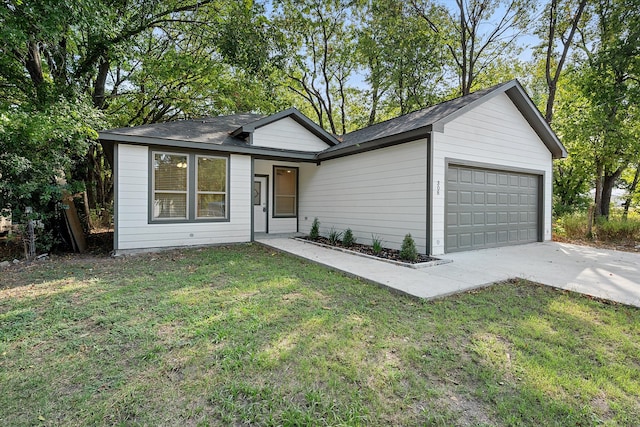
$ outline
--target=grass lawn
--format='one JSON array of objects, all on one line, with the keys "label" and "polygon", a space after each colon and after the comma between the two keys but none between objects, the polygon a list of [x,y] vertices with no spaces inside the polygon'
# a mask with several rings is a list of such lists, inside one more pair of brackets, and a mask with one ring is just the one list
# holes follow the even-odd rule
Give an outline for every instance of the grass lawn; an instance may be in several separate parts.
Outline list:
[{"label": "grass lawn", "polygon": [[418,301],[254,244],[150,254],[114,259],[103,257],[64,257],[0,272],[0,425],[524,425],[541,426],[640,425],[640,311],[525,282],[498,284],[486,289],[431,302]]}]

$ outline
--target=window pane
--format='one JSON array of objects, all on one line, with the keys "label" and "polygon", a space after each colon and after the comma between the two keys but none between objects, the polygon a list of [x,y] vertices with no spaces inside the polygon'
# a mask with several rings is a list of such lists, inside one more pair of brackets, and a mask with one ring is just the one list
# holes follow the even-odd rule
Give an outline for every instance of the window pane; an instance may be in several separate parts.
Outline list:
[{"label": "window pane", "polygon": [[197,216],[201,218],[226,218],[225,194],[198,194],[198,207]]},{"label": "window pane", "polygon": [[295,195],[296,191],[296,170],[294,169],[276,168],[276,194],[281,195]]},{"label": "window pane", "polygon": [[154,181],[155,190],[161,190],[170,191],[172,190],[187,191],[187,156],[171,154],[155,153],[154,158]]},{"label": "window pane", "polygon": [[168,218],[185,219],[187,216],[187,209],[186,204],[187,198],[186,194],[168,193],[156,193],[153,208],[153,218],[161,218],[170,219]]},{"label": "window pane", "polygon": [[254,185],[253,202],[254,205],[260,205],[261,203],[261,182],[259,181],[254,181]]},{"label": "window pane", "polygon": [[294,196],[276,196],[276,205],[277,209],[276,214],[279,215],[296,215],[296,205]]},{"label": "window pane", "polygon": [[274,212],[276,216],[294,216],[296,215],[297,169],[291,168],[275,168],[275,201]]},{"label": "window pane", "polygon": [[205,191],[226,192],[226,159],[222,158],[206,157],[197,157],[198,165],[198,178],[197,191]]}]

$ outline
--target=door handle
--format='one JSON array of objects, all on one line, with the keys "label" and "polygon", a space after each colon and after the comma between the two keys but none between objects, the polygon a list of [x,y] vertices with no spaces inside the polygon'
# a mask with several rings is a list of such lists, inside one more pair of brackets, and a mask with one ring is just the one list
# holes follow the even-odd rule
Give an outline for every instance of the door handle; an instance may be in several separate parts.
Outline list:
[{"label": "door handle", "polygon": [[267,208],[265,207],[263,207],[262,211],[265,212],[267,211]]}]

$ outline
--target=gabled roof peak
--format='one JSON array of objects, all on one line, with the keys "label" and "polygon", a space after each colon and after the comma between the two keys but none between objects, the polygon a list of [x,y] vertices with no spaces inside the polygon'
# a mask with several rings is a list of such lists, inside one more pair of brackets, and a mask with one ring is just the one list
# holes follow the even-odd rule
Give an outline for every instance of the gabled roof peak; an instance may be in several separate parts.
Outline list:
[{"label": "gabled roof peak", "polygon": [[293,107],[282,111],[245,124],[239,127],[231,133],[232,136],[244,138],[259,128],[277,121],[288,117],[294,120],[329,145],[334,146],[338,144],[339,142],[334,135],[330,134],[295,108]]}]

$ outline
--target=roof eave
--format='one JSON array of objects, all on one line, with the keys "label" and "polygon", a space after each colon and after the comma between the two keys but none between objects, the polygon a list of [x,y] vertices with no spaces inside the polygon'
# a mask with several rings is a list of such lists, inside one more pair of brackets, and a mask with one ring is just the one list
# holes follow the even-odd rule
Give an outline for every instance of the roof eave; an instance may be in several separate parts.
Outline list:
[{"label": "roof eave", "polygon": [[153,137],[147,137],[117,134],[111,134],[107,132],[99,132],[99,140],[103,142],[112,143],[124,143],[150,146],[150,145],[171,147],[204,151],[226,152],[232,154],[244,154],[251,155],[262,158],[268,158],[286,160],[310,162],[316,162],[316,152],[306,152],[251,146],[216,144],[166,139]]},{"label": "roof eave", "polygon": [[555,133],[551,128],[535,105],[519,83],[516,81],[517,85],[514,86],[505,91],[507,95],[543,142],[552,154],[553,159],[567,158],[568,153],[566,149]]},{"label": "roof eave", "polygon": [[373,140],[367,141],[362,143],[349,146],[342,149],[338,148],[338,149],[329,151],[325,150],[317,155],[318,161],[327,160],[342,157],[359,153],[383,148],[425,138],[432,132],[433,128],[431,125],[428,125],[409,131]]},{"label": "roof eave", "polygon": [[519,82],[515,79],[496,87],[493,91],[486,94],[443,118],[433,123],[434,130],[442,129],[445,124],[475,108],[479,105],[503,93],[507,95],[551,153],[553,159],[558,159],[567,157],[567,150],[553,131]]}]

